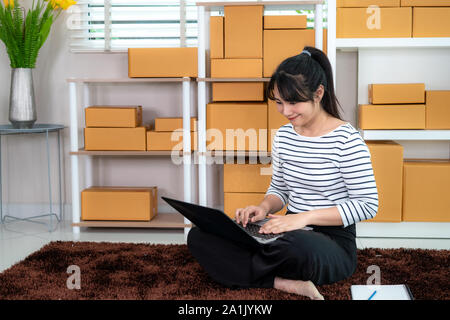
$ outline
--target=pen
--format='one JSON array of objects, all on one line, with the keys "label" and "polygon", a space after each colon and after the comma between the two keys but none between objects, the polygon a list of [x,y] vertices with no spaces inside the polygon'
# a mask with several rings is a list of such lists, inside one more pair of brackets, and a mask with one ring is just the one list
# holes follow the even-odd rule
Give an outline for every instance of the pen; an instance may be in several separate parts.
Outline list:
[{"label": "pen", "polygon": [[369,300],[371,300],[376,293],[377,292],[376,289],[368,299]]}]

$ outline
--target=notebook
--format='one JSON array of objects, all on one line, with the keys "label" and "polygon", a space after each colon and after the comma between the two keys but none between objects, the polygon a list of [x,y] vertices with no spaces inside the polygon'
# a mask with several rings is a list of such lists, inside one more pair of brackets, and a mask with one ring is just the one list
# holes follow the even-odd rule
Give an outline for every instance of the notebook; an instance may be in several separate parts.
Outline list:
[{"label": "notebook", "polygon": [[352,300],[412,300],[414,299],[410,290],[408,286],[404,284],[399,285],[351,285],[351,292]]}]

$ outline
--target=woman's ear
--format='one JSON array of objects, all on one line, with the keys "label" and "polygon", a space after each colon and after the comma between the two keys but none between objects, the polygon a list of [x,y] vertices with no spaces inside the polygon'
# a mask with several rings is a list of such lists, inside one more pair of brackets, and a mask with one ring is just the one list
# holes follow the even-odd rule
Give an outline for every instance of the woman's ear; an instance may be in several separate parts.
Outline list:
[{"label": "woman's ear", "polygon": [[324,94],[324,86],[321,84],[320,84],[314,95],[314,99],[315,103],[319,103],[322,99]]}]

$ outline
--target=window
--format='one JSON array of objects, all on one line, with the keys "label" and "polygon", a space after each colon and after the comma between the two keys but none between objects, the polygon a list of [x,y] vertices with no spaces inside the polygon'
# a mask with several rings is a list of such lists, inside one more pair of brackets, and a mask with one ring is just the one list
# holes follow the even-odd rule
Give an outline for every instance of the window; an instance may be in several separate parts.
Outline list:
[{"label": "window", "polygon": [[[101,52],[108,51],[117,52],[126,51],[128,47],[197,47],[197,11],[196,0],[168,0],[164,1],[146,0],[79,0],[76,5],[71,7],[67,25],[70,32],[70,49],[74,52],[89,52],[96,51]],[[276,9],[265,10],[265,15],[281,14],[285,15],[296,14],[308,14],[308,28],[312,28],[314,24],[314,10],[283,10],[281,5],[280,10]],[[326,3],[324,9],[324,27],[326,27]],[[223,11],[212,12],[212,15],[223,15]]]}]

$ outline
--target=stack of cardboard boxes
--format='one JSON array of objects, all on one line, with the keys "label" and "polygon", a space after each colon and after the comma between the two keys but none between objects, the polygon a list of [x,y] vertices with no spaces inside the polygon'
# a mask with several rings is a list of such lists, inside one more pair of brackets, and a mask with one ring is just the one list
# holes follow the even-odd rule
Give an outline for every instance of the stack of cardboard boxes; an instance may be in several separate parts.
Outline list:
[{"label": "stack of cardboard boxes", "polygon": [[435,160],[423,159],[411,160],[403,159],[403,147],[392,141],[367,141],[366,143],[370,151],[375,178],[377,184],[379,200],[379,209],[376,217],[368,222],[398,222],[403,221],[426,222],[450,222],[450,199],[447,194],[448,187],[450,183],[450,160]]},{"label": "stack of cardboard boxes", "polygon": [[146,132],[148,128],[142,124],[142,106],[92,106],[85,109],[85,120],[86,128],[84,129],[85,145],[85,150],[89,151],[106,150],[146,151]]},{"label": "stack of cardboard boxes", "polygon": [[[92,106],[85,109],[85,150],[99,150],[146,151],[146,135],[147,127],[142,126],[142,106]],[[157,187],[91,187],[81,191],[81,220],[102,220],[149,221],[157,215]]]},{"label": "stack of cardboard boxes", "polygon": [[[306,15],[282,16],[263,16],[264,6],[224,6],[224,16],[212,16],[210,20],[210,36],[211,78],[253,78],[270,77],[280,63],[286,58],[299,54],[305,46],[315,46],[315,29],[307,29],[307,19]],[[208,150],[269,151],[274,132],[282,125],[287,123],[277,111],[272,101],[267,102],[264,93],[264,82],[246,82],[212,82],[212,103],[207,104],[207,130],[213,129],[207,138],[211,142],[207,146]],[[326,53],[326,30],[324,30],[324,50]],[[239,135],[242,141],[237,140]]]},{"label": "stack of cardboard boxes", "polygon": [[[147,131],[147,151],[183,151],[183,118],[167,117],[165,118],[155,118],[155,125],[154,130]],[[191,127],[191,150],[197,150],[197,118],[191,118],[190,129]]]},{"label": "stack of cardboard boxes", "polygon": [[[392,141],[366,141],[372,156],[372,162],[379,195],[379,210],[377,216],[371,221],[388,222],[411,221],[430,221],[441,222],[450,221],[450,199],[444,195],[450,183],[450,162],[446,160],[408,160],[403,158],[403,147]],[[425,84],[370,84],[369,89],[369,97],[370,105],[361,105],[359,111],[359,128],[364,129],[450,129],[450,91],[425,91]]]},{"label": "stack of cardboard boxes", "polygon": [[[236,209],[245,207],[251,205],[259,205],[264,198],[271,181],[271,166],[263,164],[224,164],[224,178],[223,182],[224,196],[224,212],[233,219],[235,216]],[[286,213],[286,207],[276,213],[282,215]]]},{"label": "stack of cardboard boxes", "polygon": [[336,38],[392,38],[403,37],[407,38],[416,37],[450,37],[450,0],[337,0],[337,21]]},{"label": "stack of cardboard boxes", "polygon": [[415,84],[369,84],[369,105],[360,105],[358,114],[359,122],[359,128],[366,130],[375,129],[450,129],[450,90],[429,90],[425,91],[425,84],[421,83]]}]

